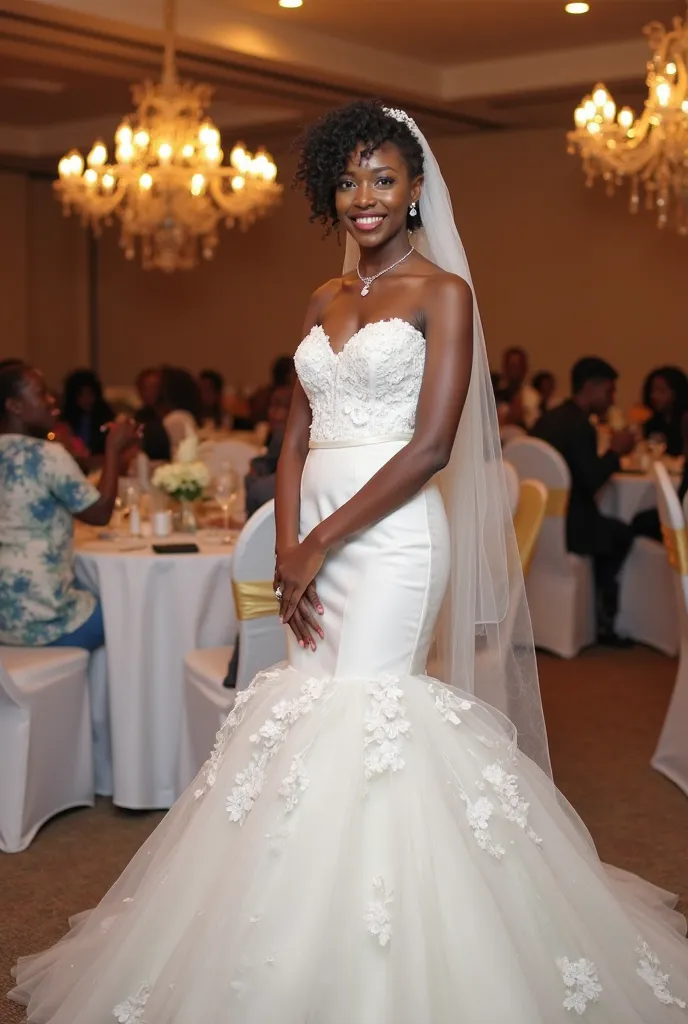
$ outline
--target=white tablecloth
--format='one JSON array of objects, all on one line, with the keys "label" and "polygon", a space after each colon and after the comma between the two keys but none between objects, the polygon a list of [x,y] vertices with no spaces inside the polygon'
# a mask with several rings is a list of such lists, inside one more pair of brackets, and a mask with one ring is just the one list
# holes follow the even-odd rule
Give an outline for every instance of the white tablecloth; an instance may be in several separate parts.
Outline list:
[{"label": "white tablecloth", "polygon": [[112,541],[80,542],[76,554],[76,572],[79,579],[101,598],[106,636],[113,767],[113,801],[120,806],[133,809],[170,807],[177,797],[176,776],[183,698],[183,659],[192,649],[233,643],[236,633],[236,619],[231,589],[232,548],[219,545],[206,545],[201,539],[199,554],[157,555],[150,549],[123,552]]},{"label": "white tablecloth", "polygon": [[601,511],[606,515],[620,519],[629,524],[637,513],[656,506],[656,498],[655,489],[652,477],[649,473],[617,473],[604,485],[598,496],[598,504]]},{"label": "white tablecloth", "polygon": [[[657,506],[655,487],[651,473],[641,473],[619,472],[613,475],[600,491],[598,495],[598,506],[603,513],[630,523],[637,513]],[[679,474],[672,473],[670,479],[678,490],[681,478]]]}]

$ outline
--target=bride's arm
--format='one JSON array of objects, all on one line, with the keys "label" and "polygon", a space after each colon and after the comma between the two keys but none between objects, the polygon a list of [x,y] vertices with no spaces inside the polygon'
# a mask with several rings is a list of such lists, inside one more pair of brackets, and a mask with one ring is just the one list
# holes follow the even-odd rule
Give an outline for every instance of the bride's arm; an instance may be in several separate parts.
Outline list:
[{"label": "bride's arm", "polygon": [[413,497],[448,462],[469,386],[473,351],[473,297],[469,285],[459,277],[443,275],[428,281],[425,308],[426,359],[423,380],[417,409],[414,435],[410,442],[384,465],[352,498],[319,524],[300,546],[281,564],[284,589],[281,611],[284,620],[289,621],[305,588],[318,572],[328,549],[390,514]]},{"label": "bride's arm", "polygon": [[[299,545],[300,503],[301,480],[309,448],[309,438],[311,419],[310,405],[301,385],[297,379],[292,399],[276,473],[275,509],[276,525],[276,583],[282,583],[279,567],[282,560]],[[323,635],[320,625],[314,620],[311,608],[323,612],[315,588],[312,584],[306,591],[308,606],[303,601],[289,623],[300,645],[316,647],[311,631]],[[328,302],[332,288],[332,281],[314,293],[309,303],[304,326],[304,337],[318,323],[323,302]]]}]

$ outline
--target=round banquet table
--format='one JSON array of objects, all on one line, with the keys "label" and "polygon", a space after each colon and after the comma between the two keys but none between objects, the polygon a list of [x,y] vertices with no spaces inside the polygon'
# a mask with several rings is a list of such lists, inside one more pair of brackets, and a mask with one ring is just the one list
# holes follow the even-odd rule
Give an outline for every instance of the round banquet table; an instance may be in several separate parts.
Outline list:
[{"label": "round banquet table", "polygon": [[168,538],[168,542],[194,540],[202,550],[198,553],[156,555],[148,542],[142,540],[134,550],[134,539],[86,540],[83,533],[76,538],[75,567],[78,580],[101,598],[105,626],[112,760],[112,797],[115,804],[130,809],[169,808],[177,797],[176,775],[180,744],[184,689],[183,660],[192,649],[227,645],[235,641],[237,626],[231,587],[232,546],[206,542],[202,536]]},{"label": "round banquet table", "polygon": [[[622,471],[613,475],[598,493],[598,507],[603,514],[617,518],[627,523],[631,522],[637,513],[652,508],[656,508],[657,502],[653,478],[650,473],[631,471]],[[680,483],[681,475],[671,471],[670,476],[673,485],[678,488]]]},{"label": "round banquet table", "polygon": [[601,490],[598,496],[598,503],[600,510],[603,514],[617,518],[627,523],[631,522],[637,513],[656,506],[656,495],[652,476],[648,473],[620,472],[613,475]]}]

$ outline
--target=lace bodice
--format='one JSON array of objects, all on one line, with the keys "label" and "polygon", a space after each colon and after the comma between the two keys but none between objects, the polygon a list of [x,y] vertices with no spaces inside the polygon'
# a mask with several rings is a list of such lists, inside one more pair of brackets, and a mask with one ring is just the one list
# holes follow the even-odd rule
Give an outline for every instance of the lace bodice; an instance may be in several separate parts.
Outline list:
[{"label": "lace bodice", "polygon": [[413,433],[416,410],[423,375],[425,355],[425,340],[419,330],[406,321],[394,318],[365,325],[351,337],[341,352],[335,354],[321,325],[315,326],[299,346],[295,355],[296,370],[312,408],[311,440],[316,442],[353,441],[370,437]]}]

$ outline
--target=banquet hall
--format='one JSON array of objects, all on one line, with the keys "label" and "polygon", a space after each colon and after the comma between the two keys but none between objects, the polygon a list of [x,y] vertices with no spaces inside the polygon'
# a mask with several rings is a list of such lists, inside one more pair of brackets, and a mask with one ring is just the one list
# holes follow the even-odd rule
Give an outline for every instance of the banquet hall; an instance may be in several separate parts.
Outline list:
[{"label": "banquet hall", "polygon": [[[588,826],[602,860],[638,874],[679,896],[678,909],[688,912],[688,528],[688,352],[683,335],[688,228],[688,172],[660,132],[670,116],[681,155],[688,153],[688,19],[684,0],[428,0],[420,7],[408,0],[149,0],[0,1],[0,281],[0,904],[0,977],[8,984],[15,959],[57,942],[70,916],[97,903],[202,767],[236,698],[257,673],[286,658],[286,638],[273,595],[275,473],[295,381],[294,358],[311,292],[342,271],[344,241],[313,218],[294,181],[299,133],[331,108],[373,96],[417,119],[442,166],[471,268],[487,344],[508,492],[531,616],[554,779]],[[42,480],[20,445],[19,393],[29,379],[49,424],[47,448],[70,486],[29,525]],[[46,626],[28,595],[52,556],[75,606]],[[578,543],[571,525],[583,489],[595,539]],[[575,408],[582,439],[594,438],[584,466],[560,410]],[[2,998],[0,1024],[24,1021],[24,1009]],[[599,545],[600,524],[614,523],[614,552]],[[603,380],[607,398],[585,400]]]}]

